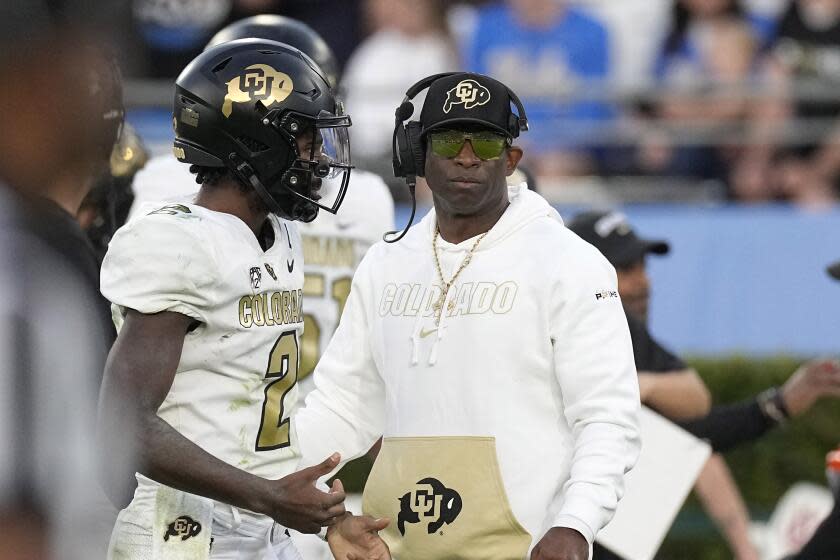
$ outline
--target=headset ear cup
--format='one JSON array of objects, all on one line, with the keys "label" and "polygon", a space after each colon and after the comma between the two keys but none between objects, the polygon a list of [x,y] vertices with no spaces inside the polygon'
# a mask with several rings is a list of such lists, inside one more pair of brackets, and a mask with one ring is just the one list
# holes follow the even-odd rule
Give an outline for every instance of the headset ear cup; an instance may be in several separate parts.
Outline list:
[{"label": "headset ear cup", "polygon": [[408,147],[410,151],[410,157],[415,169],[415,176],[424,176],[425,160],[425,146],[421,137],[422,129],[422,123],[415,121],[410,121],[406,127],[406,136]]},{"label": "headset ear cup", "polygon": [[519,136],[520,130],[519,121],[519,117],[512,113],[509,117],[508,128],[509,134],[510,132],[511,137],[515,138]]},{"label": "headset ear cup", "polygon": [[395,176],[404,178],[414,174],[412,167],[414,164],[413,158],[408,144],[407,133],[404,125],[400,123],[395,127],[395,131],[396,153],[394,154],[393,167]]}]

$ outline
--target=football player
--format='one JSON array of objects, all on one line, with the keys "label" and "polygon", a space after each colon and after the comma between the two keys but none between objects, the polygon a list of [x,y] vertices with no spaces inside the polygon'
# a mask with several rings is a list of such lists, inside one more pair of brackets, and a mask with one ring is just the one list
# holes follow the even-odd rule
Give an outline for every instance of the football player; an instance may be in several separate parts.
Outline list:
[{"label": "football player", "polygon": [[[300,224],[304,251],[305,297],[304,330],[301,347],[301,366],[298,377],[301,401],[313,387],[311,374],[319,357],[335,330],[348,294],[353,273],[367,249],[380,239],[383,233],[394,229],[394,202],[388,187],[378,175],[354,168],[345,200],[338,215],[324,214],[313,222]],[[208,43],[208,48],[236,39],[253,38],[277,41],[298,49],[311,58],[323,72],[334,92],[339,88],[338,62],[326,42],[309,26],[294,19],[278,15],[259,15],[237,21],[218,32]],[[170,154],[154,157],[134,179],[135,203],[131,214],[136,214],[143,202],[154,201],[192,200],[196,191],[195,177]],[[326,177],[321,190],[328,191],[336,188],[336,181]]]},{"label": "football player", "polygon": [[[187,66],[176,82],[174,117],[176,158],[190,165],[202,186],[194,202],[148,207],[115,234],[103,263],[101,291],[112,302],[119,335],[108,359],[102,391],[100,429],[106,434],[120,429],[136,441],[139,457],[138,486],[131,504],[118,517],[109,553],[110,558],[299,558],[286,528],[318,533],[322,526],[340,527],[327,533],[338,554],[367,553],[366,543],[376,547],[375,533],[385,522],[345,515],[340,481],[323,493],[313,483],[339,462],[336,453],[317,466],[294,473],[300,452],[288,418],[296,406],[303,318],[302,241],[295,222],[313,221],[321,209],[334,213],[342,203],[349,179],[349,117],[343,115],[324,75],[310,59],[290,46],[266,40],[239,40],[208,49]],[[322,177],[337,182],[331,194],[321,190]],[[347,540],[358,535],[360,547]]]}]

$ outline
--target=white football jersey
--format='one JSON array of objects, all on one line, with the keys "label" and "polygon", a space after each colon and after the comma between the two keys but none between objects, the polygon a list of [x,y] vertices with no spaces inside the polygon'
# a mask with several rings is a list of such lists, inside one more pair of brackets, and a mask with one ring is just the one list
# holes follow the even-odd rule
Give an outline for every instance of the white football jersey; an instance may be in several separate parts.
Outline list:
[{"label": "white football jersey", "polygon": [[302,244],[296,225],[272,216],[268,217],[275,236],[273,245],[265,252],[248,226],[237,217],[191,204],[154,205],[116,232],[102,266],[101,291],[113,304],[116,327],[120,328],[126,308],[149,314],[165,311],[179,312],[196,320],[197,326],[186,335],[182,353],[171,389],[157,413],[175,429],[213,455],[238,468],[266,478],[279,478],[294,471],[299,450],[289,427],[289,418],[296,406],[303,316],[302,305],[304,278]]},{"label": "white football jersey", "polygon": [[130,220],[140,214],[141,210],[149,203],[163,201],[172,201],[193,200],[200,187],[195,180],[195,175],[189,172],[189,165],[177,160],[171,152],[153,157],[135,175],[132,182],[132,188],[134,199],[128,218]]},{"label": "white football jersey", "polygon": [[[301,402],[314,386],[310,375],[336,329],[348,295],[355,270],[364,255],[373,244],[381,240],[384,233],[394,229],[394,203],[388,188],[380,177],[372,173],[354,169],[351,174],[350,183],[345,199],[336,215],[321,211],[314,222],[299,224],[304,246],[305,279],[304,292],[304,329],[300,375],[300,396]],[[330,188],[326,180],[324,188]]]},{"label": "white football jersey", "polygon": [[[301,347],[301,367],[299,373],[301,402],[313,386],[310,374],[335,330],[347,296],[355,269],[368,248],[380,240],[385,232],[394,229],[394,203],[388,187],[378,175],[355,168],[351,173],[349,187],[344,201],[336,216],[322,210],[314,222],[298,224],[303,238],[306,281],[304,287],[304,317],[305,327]],[[149,200],[181,201],[192,199],[199,188],[188,167],[168,153],[151,159],[135,176],[133,186],[135,201],[129,216],[134,217]],[[331,183],[325,179],[323,189],[330,189]]]}]

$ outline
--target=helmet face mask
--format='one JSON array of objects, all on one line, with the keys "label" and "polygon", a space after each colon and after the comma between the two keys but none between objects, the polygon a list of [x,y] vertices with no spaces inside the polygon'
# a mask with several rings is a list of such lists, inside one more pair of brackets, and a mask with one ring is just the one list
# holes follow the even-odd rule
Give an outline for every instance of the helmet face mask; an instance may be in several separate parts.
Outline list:
[{"label": "helmet face mask", "polygon": [[275,110],[266,114],[264,120],[281,133],[294,148],[294,160],[277,185],[272,185],[268,190],[274,197],[294,197],[305,214],[292,218],[304,222],[313,220],[319,209],[335,214],[343,201],[348,186],[350,169],[349,138],[348,130],[352,122],[347,115],[334,115],[322,110],[315,118],[293,111],[282,112]]},{"label": "helmet face mask", "polygon": [[[175,155],[180,161],[206,167],[228,167],[239,181],[254,188],[271,211],[286,219],[308,221],[314,219],[320,209],[335,213],[344,198],[351,168],[349,156],[349,117],[343,114],[324,76],[311,60],[296,49],[274,41],[246,39],[221,44],[204,52],[188,65],[177,80],[174,109]],[[329,183],[338,183],[338,189],[329,189],[331,197],[318,192],[322,178],[332,177]]]}]

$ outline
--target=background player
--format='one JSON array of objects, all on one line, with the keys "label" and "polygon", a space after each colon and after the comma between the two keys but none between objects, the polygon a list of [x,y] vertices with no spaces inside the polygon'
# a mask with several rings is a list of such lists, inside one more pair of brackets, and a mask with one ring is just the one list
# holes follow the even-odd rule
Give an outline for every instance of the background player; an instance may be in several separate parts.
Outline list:
[{"label": "background player", "polygon": [[[167,205],[133,220],[115,235],[103,264],[102,291],[114,304],[119,335],[110,355],[103,384],[101,429],[106,432],[125,430],[136,440],[140,461],[137,492],[115,526],[110,555],[115,558],[179,557],[202,558],[298,558],[284,525],[311,533],[342,518],[344,494],[338,481],[328,494],[315,489],[314,480],[337,464],[336,454],[315,468],[295,473],[298,444],[287,419],[295,408],[300,357],[303,274],[300,265],[302,244],[293,220],[313,220],[320,209],[337,210],[348,181],[349,117],[343,116],[322,73],[299,50],[271,41],[235,41],[204,52],[183,71],[176,84],[174,115],[177,158],[192,165],[202,184],[195,203]],[[333,173],[343,178],[333,204],[327,208],[320,197],[320,177]],[[120,405],[124,397],[134,406]]]}]

